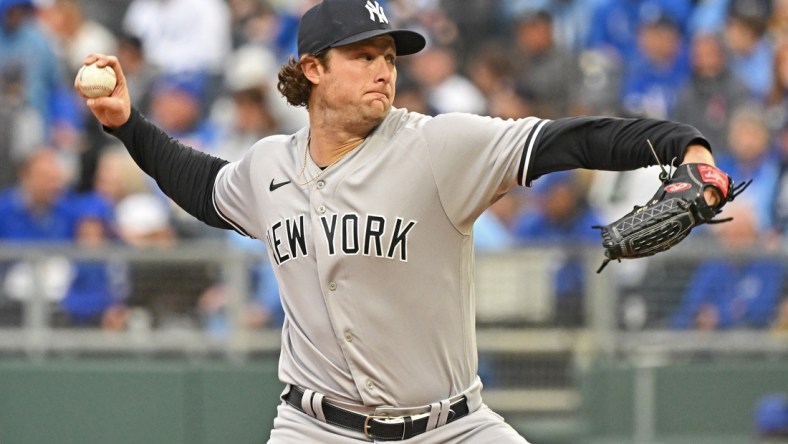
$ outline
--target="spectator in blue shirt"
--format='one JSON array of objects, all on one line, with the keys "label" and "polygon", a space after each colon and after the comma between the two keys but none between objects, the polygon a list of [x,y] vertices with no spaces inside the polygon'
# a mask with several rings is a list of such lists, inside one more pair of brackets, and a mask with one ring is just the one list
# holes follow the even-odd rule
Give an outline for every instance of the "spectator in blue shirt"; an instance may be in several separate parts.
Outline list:
[{"label": "spectator in blue shirt", "polygon": [[[70,326],[79,326],[102,327],[109,330],[118,330],[125,327],[126,310],[123,303],[128,291],[127,266],[119,261],[105,260],[80,260],[73,263],[73,277],[64,298],[59,303],[66,324]],[[79,214],[75,232],[75,243],[85,249],[101,248],[113,239],[113,211],[109,202],[97,194],[87,194],[79,197],[76,204],[79,208]]]},{"label": "spectator in blue shirt", "polygon": [[698,33],[693,36],[691,44],[691,63],[692,71],[691,78],[679,92],[678,100],[674,115],[675,120],[688,123],[700,130],[714,148],[715,155],[726,152],[727,131],[734,111],[750,100],[750,94],[745,84],[731,71],[721,38],[714,34]]},{"label": "spectator in blue shirt", "polygon": [[[49,149],[40,149],[32,153],[20,166],[18,185],[3,191],[0,197],[0,242],[51,243],[72,244],[79,228],[83,230],[83,211],[82,198],[67,191],[65,170],[57,153]],[[63,284],[44,291],[44,295],[52,300],[60,300],[66,317],[78,323],[86,322],[97,315],[96,310],[103,312],[105,307],[98,300],[97,289],[102,289],[109,283],[104,264],[62,262],[68,265],[55,279]],[[1,272],[6,278],[27,265],[23,263],[3,264]],[[19,293],[18,297],[28,297],[31,295]]]},{"label": "spectator in blue shirt", "polygon": [[679,24],[667,15],[662,15],[650,21],[643,21],[637,30],[637,45],[639,50],[624,62],[624,66],[621,99],[624,110],[633,115],[664,119],[668,118],[674,111],[680,89],[690,77],[690,67],[687,46]]},{"label": "spectator in blue shirt", "polygon": [[529,211],[523,214],[516,223],[514,231],[520,240],[531,243],[568,244],[575,244],[589,241],[596,242],[600,239],[598,232],[589,227],[600,223],[600,219],[595,210],[589,206],[585,198],[578,173],[573,171],[565,171],[542,177],[534,182],[533,190],[537,195],[539,203],[536,210]]},{"label": "spectator in blue shirt", "polygon": [[775,226],[772,209],[775,198],[780,172],[780,162],[768,128],[765,114],[760,106],[745,105],[736,109],[733,114],[728,131],[728,143],[727,150],[720,150],[725,153],[717,158],[717,165],[734,178],[745,178],[753,180],[746,195],[741,198],[750,201],[755,212],[760,229],[767,230]]},{"label": "spectator in blue shirt", "polygon": [[670,17],[679,27],[683,32],[692,10],[691,2],[687,0],[608,0],[596,8],[593,12],[588,38],[588,48],[602,50],[611,54],[620,61],[630,60],[638,53],[637,42],[637,31],[642,23],[652,21],[661,16]]},{"label": "spectator in blue shirt", "polygon": [[10,67],[21,67],[24,74],[26,97],[28,103],[37,111],[48,126],[58,117],[54,115],[53,106],[68,89],[63,83],[62,71],[57,58],[44,32],[37,23],[34,13],[34,4],[32,0],[0,0],[0,71]]},{"label": "spectator in blue shirt", "polygon": [[718,241],[728,254],[702,262],[692,277],[682,302],[670,321],[672,327],[677,329],[720,330],[735,328],[767,328],[775,315],[778,302],[781,296],[785,266],[779,258],[767,256],[748,256],[746,250],[756,248],[760,240],[755,215],[749,205],[738,203],[725,209],[727,214],[735,219],[730,222],[715,226],[713,231]]},{"label": "spectator in blue shirt", "polygon": [[599,243],[599,232],[590,228],[594,225],[601,225],[601,221],[595,210],[588,205],[576,171],[567,171],[543,177],[534,182],[534,192],[538,194],[539,204],[537,210],[527,212],[517,221],[514,231],[517,238],[520,242],[527,245],[556,246],[564,249],[557,262],[553,278],[556,303],[556,324],[564,326],[576,326],[582,324],[584,311],[582,305],[585,283],[582,256],[576,248],[584,244]]},{"label": "spectator in blue shirt", "polygon": [[0,196],[0,241],[50,241],[69,242],[73,239],[76,220],[78,213],[76,207],[72,203],[72,196],[66,191],[66,176],[64,168],[57,154],[50,149],[41,149],[32,153],[22,164],[19,170],[19,182],[17,186],[4,190]]},{"label": "spectator in blue shirt", "polygon": [[[765,100],[772,86],[773,78],[773,68],[774,46],[767,32],[767,27],[769,18],[768,1],[732,1],[728,11],[728,16],[725,28],[725,36],[727,47],[730,53],[730,61],[733,72],[746,84],[754,99],[761,101]],[[752,7],[762,3],[762,7]]]}]

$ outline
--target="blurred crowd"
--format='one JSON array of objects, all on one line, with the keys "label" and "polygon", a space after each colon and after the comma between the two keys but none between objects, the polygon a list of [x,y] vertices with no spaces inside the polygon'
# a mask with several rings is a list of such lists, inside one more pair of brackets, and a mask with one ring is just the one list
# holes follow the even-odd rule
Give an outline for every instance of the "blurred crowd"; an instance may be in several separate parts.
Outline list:
[{"label": "blurred crowd", "polygon": [[[239,158],[256,140],[272,134],[293,132],[307,123],[306,110],[289,107],[276,89],[278,67],[294,54],[298,19],[316,0],[0,0],[0,242],[75,242],[84,246],[123,244],[137,247],[166,246],[189,239],[212,239],[257,252],[265,246],[207,227],[175,208],[137,168],[116,140],[106,135],[73,90],[73,80],[87,53],[116,54],[124,69],[134,105],[161,128],[188,145],[231,161]],[[426,114],[468,112],[504,118],[600,115],[669,119],[690,123],[702,131],[711,143],[719,166],[736,180],[753,179],[753,185],[725,211],[735,215],[735,221],[704,230],[706,242],[731,251],[754,249],[779,253],[788,243],[788,0],[379,0],[393,25],[417,29],[429,38],[427,50],[399,60],[396,106]],[[548,175],[500,199],[477,221],[474,238],[479,253],[536,245],[567,247],[562,254],[551,257],[556,326],[582,325],[586,278],[577,245],[599,242],[599,234],[589,227],[614,220],[649,198],[659,185],[657,168],[624,172],[573,171]],[[729,254],[693,267],[674,313],[660,317],[661,326],[683,329],[788,328],[788,299],[784,295],[785,265],[769,253],[757,258]],[[122,264],[75,263],[65,275],[58,307],[62,324],[125,328],[132,296],[161,270],[130,269]],[[254,289],[248,317],[249,326],[273,326],[283,319],[269,265],[261,263],[252,268]],[[183,307],[214,332],[224,331],[221,314],[227,297],[221,280],[204,273],[206,282]],[[628,307],[639,305],[626,297],[641,287],[644,276],[652,272],[648,260],[621,264],[612,273]],[[18,264],[4,264],[2,300],[22,291],[26,269]],[[634,327],[646,323],[636,310],[623,317]]]}]

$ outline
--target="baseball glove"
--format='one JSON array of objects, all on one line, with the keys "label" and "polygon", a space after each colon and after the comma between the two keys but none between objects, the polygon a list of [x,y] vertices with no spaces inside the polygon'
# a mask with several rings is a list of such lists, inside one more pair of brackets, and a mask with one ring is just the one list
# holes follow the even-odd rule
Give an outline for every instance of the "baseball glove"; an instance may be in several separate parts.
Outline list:
[{"label": "baseball glove", "polygon": [[[645,206],[636,206],[631,212],[609,225],[592,227],[601,230],[602,242],[606,258],[596,273],[600,273],[611,260],[630,259],[649,256],[670,249],[688,236],[693,227],[706,223],[730,222],[731,218],[713,219],[721,212],[724,205],[735,198],[750,184],[751,180],[735,186],[732,179],[726,174],[712,165],[697,163],[679,165],[671,176],[664,169],[660,177],[662,185]],[[704,190],[710,187],[717,190],[720,197],[719,203],[713,206],[708,205],[704,196]]]}]

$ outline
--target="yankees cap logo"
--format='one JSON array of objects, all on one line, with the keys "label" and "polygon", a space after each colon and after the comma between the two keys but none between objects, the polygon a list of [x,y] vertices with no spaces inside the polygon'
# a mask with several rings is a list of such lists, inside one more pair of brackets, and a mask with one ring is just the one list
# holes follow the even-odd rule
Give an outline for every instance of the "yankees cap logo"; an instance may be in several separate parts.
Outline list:
[{"label": "yankees cap logo", "polygon": [[417,32],[404,29],[392,29],[382,5],[376,0],[323,0],[303,14],[299,25],[297,43],[299,57],[308,54],[314,55],[328,49],[358,42],[382,35],[390,35],[394,41],[397,55],[406,55],[416,53],[425,47],[426,43],[425,37]]},{"label": "yankees cap logo", "polygon": [[376,0],[374,3],[370,0],[367,0],[365,7],[369,12],[370,16],[370,20],[375,20],[375,16],[377,16],[377,20],[381,23],[389,23],[383,9],[380,4]]},{"label": "yankees cap logo", "polygon": [[283,182],[275,183],[275,179],[272,179],[272,180],[269,186],[269,191],[272,192],[281,187],[290,183],[292,182],[289,180]]}]

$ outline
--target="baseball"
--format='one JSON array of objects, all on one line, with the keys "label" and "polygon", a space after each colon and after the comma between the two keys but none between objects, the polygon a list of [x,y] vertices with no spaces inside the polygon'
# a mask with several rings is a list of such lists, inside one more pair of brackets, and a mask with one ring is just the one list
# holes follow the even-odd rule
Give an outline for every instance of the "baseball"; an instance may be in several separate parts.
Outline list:
[{"label": "baseball", "polygon": [[85,96],[90,98],[105,97],[111,95],[116,85],[116,75],[112,68],[108,66],[100,68],[94,64],[82,66],[77,75],[76,84],[80,92]]}]

